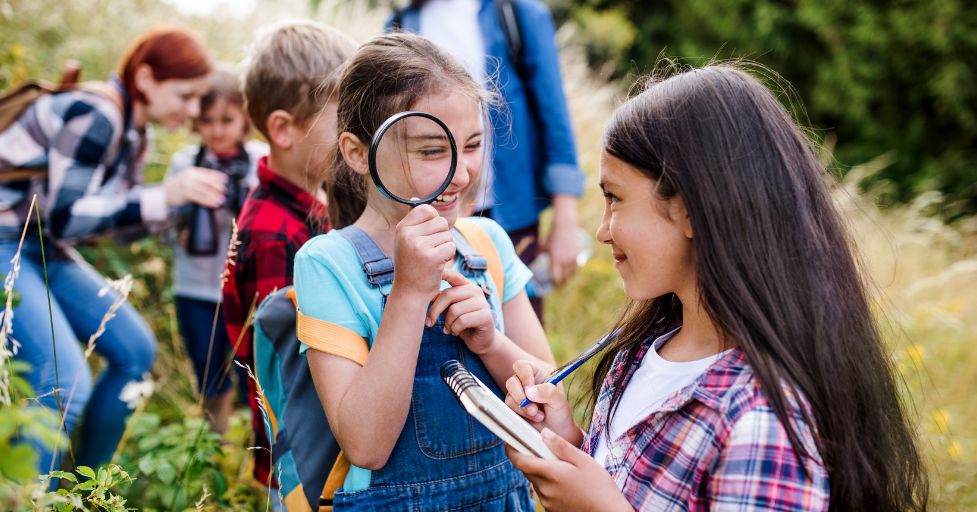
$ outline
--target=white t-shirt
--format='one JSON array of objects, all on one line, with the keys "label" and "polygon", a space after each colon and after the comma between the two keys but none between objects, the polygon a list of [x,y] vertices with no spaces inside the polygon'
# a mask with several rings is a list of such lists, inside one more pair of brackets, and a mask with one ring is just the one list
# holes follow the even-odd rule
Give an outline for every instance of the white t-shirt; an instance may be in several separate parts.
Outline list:
[{"label": "white t-shirt", "polygon": [[[427,0],[420,9],[419,18],[419,35],[433,42],[450,53],[461,62],[477,84],[485,86],[487,81],[486,61],[487,53],[478,15],[483,3],[479,0]],[[494,178],[491,163],[491,155],[486,151],[486,165],[482,172],[481,180],[476,197],[476,211],[492,208],[495,203],[492,188]]]},{"label": "white t-shirt", "polygon": [[482,3],[478,0],[427,0],[420,9],[420,35],[447,50],[462,62],[477,84],[484,84],[486,77],[486,50],[478,19],[478,13]]},{"label": "white t-shirt", "polygon": [[673,362],[663,359],[657,352],[680,328],[678,328],[657,338],[642,360],[641,364],[629,381],[607,428],[598,440],[594,457],[597,462],[604,465],[609,454],[608,439],[615,440],[659,408],[669,396],[691,384],[714,362],[727,352],[720,353],[699,360],[684,362]]}]

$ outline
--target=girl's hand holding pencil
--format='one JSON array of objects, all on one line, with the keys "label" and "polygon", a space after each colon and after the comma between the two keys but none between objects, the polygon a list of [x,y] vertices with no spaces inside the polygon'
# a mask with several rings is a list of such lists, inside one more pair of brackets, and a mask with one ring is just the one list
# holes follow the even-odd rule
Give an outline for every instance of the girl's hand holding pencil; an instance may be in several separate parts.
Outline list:
[{"label": "girl's hand holding pencil", "polygon": [[[563,390],[556,384],[548,381],[549,373],[528,361],[520,360],[513,364],[515,375],[506,382],[507,391],[506,404],[540,430],[543,441],[559,460],[549,460],[521,454],[510,446],[506,447],[507,455],[515,467],[524,473],[531,482],[541,503],[546,510],[600,511],[633,510],[608,472],[589,455],[578,448],[582,443],[584,435],[572,417],[572,409]],[[525,406],[519,406],[527,397],[531,402]]]},{"label": "girl's hand holding pencil", "polygon": [[[505,399],[506,404],[524,418],[539,431],[547,428],[576,445],[581,445],[583,438],[583,433],[573,419],[571,407],[564,392],[557,385],[547,382],[548,372],[529,361],[519,360],[513,364],[514,375],[506,381],[507,395]],[[528,398],[531,402],[526,406],[520,408],[519,404]]]}]

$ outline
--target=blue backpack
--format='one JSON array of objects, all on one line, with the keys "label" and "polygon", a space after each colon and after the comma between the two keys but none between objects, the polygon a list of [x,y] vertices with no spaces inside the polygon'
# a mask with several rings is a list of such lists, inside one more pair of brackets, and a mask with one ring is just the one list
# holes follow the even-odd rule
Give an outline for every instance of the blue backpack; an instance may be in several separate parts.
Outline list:
[{"label": "blue backpack", "polygon": [[264,299],[256,311],[254,323],[255,373],[268,417],[266,428],[271,444],[273,472],[286,508],[290,511],[331,511],[333,494],[343,484],[349,465],[329,427],[324,411],[314,386],[305,356],[299,352],[300,344],[296,335],[297,314],[292,286],[272,293]]}]

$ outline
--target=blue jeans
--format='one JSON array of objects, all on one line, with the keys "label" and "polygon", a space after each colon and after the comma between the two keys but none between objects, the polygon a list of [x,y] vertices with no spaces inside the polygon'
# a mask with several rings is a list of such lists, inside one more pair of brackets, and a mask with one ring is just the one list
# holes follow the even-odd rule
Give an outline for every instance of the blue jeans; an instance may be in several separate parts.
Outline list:
[{"label": "blue jeans", "polygon": [[[197,377],[198,389],[207,399],[222,395],[230,390],[232,383],[231,373],[237,373],[238,402],[246,406],[248,393],[245,379],[249,378],[245,371],[229,360],[233,344],[225,329],[222,311],[216,303],[187,297],[175,296],[174,301],[180,332]],[[214,328],[214,311],[219,312],[215,330]],[[234,369],[224,372],[228,364]],[[207,384],[203,383],[206,375]]]},{"label": "blue jeans", "polygon": [[[105,332],[96,340],[95,351],[107,361],[106,367],[94,384],[83,354],[84,346],[117,296],[113,291],[100,297],[98,293],[107,283],[90,266],[72,260],[51,245],[45,244],[51,306],[49,311],[39,242],[26,240],[22,251],[20,273],[13,286],[21,301],[14,309],[12,336],[21,344],[15,359],[29,363],[32,369],[25,377],[33,387],[40,403],[57,411],[60,405],[68,435],[80,424],[77,448],[74,453],[76,464],[94,467],[109,460],[121,438],[130,409],[119,397],[124,385],[137,380],[150,370],[155,356],[156,344],[154,336],[145,322],[129,303],[125,303],[107,323]],[[17,249],[17,240],[0,240],[0,271],[5,275],[11,270],[10,262]],[[56,451],[38,446],[40,452],[39,471],[46,474],[51,466],[58,468],[63,445]]]}]

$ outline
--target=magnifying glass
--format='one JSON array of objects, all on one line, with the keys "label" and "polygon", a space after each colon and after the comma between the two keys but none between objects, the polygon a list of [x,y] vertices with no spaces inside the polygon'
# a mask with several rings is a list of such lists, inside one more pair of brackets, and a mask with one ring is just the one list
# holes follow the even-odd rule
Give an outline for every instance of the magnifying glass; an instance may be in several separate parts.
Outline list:
[{"label": "magnifying glass", "polygon": [[390,199],[412,207],[433,202],[447,189],[455,174],[458,156],[456,143],[446,124],[431,113],[417,111],[405,111],[391,116],[375,132],[369,149],[368,162],[371,178],[378,189]]}]

